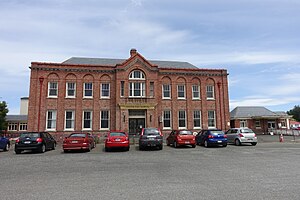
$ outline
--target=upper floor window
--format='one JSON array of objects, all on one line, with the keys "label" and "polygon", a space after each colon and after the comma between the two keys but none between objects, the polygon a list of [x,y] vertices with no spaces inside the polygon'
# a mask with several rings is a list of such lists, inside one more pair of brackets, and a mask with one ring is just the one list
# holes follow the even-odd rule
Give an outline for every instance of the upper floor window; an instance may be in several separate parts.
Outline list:
[{"label": "upper floor window", "polygon": [[93,83],[84,83],[84,97],[87,98],[92,98],[93,96]]},{"label": "upper floor window", "polygon": [[143,82],[130,82],[129,85],[130,94],[128,95],[131,97],[145,97],[145,83]]},{"label": "upper floor window", "polygon": [[200,99],[200,86],[198,85],[193,85],[192,88],[192,99]]},{"label": "upper floor window", "polygon": [[207,99],[214,99],[214,86],[212,85],[207,85],[206,89]]},{"label": "upper floor window", "polygon": [[69,98],[75,98],[76,92],[76,83],[72,82],[67,82],[66,85],[66,97]]},{"label": "upper floor window", "polygon": [[163,91],[163,99],[171,99],[171,85],[163,85],[162,89]]},{"label": "upper floor window", "polygon": [[109,98],[110,96],[110,84],[108,83],[102,83],[101,86],[101,98]]},{"label": "upper floor window", "polygon": [[57,97],[58,91],[58,83],[56,82],[49,82],[48,85],[48,97]]},{"label": "upper floor window", "polygon": [[178,85],[177,87],[178,95],[178,99],[185,99],[185,85]]},{"label": "upper floor window", "polygon": [[143,72],[139,70],[135,70],[131,72],[129,78],[130,79],[141,80],[145,80],[145,76]]}]

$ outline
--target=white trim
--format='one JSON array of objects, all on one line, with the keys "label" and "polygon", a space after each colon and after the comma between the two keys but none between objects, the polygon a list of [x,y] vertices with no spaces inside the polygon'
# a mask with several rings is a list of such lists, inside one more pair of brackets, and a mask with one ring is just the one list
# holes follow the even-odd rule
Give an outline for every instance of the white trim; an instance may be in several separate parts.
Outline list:
[{"label": "white trim", "polygon": [[[73,98],[71,99],[76,98],[76,82],[66,82],[66,94],[65,98]],[[74,83],[74,96],[69,96],[68,93],[68,83]]]},{"label": "white trim", "polygon": [[[84,82],[83,85],[83,98],[90,99],[94,98],[93,97],[93,82]],[[92,84],[92,90],[91,88],[92,94],[91,96],[87,96],[85,95],[86,89],[85,88],[85,84],[89,84],[88,83]]]},{"label": "white trim", "polygon": [[[49,81],[48,84],[48,88],[47,95],[48,93],[47,97],[50,98],[57,98],[58,96],[58,82],[56,81]],[[56,83],[56,95],[50,95],[50,84],[52,83]]]},{"label": "white trim", "polygon": [[[186,90],[185,87],[186,89],[185,85],[177,85],[177,99],[185,100],[186,98]],[[184,97],[179,97],[179,86],[183,86],[184,92],[183,90],[184,93]]]},{"label": "white trim", "polygon": [[[57,121],[57,110],[47,110],[46,112],[46,131],[56,131]],[[48,113],[51,112],[52,112],[52,117],[54,116],[54,118],[51,119],[51,121],[55,120],[54,127],[55,128],[49,128],[47,127],[48,125]],[[56,114],[54,115],[53,114],[54,112]],[[52,123],[51,124],[52,126]]]},{"label": "white trim", "polygon": [[[89,110],[83,110],[82,119],[82,130],[92,130],[93,124],[93,120],[92,122],[93,118],[93,111]],[[84,112],[90,112],[91,113],[90,118],[90,124],[91,128],[84,128]]]},{"label": "white trim", "polygon": [[[100,99],[110,99],[110,83],[101,83],[100,92]],[[102,96],[102,90],[103,84],[108,84],[108,96]]]},{"label": "white trim", "polygon": [[[100,110],[100,130],[110,130],[110,110]],[[101,122],[102,120],[101,115],[103,111],[107,111],[108,113],[108,128],[101,128],[102,124],[101,126]]]},{"label": "white trim", "polygon": [[[74,131],[75,129],[75,110],[65,110],[64,125],[64,131]],[[72,128],[66,128],[66,121],[67,123],[66,114],[68,112],[72,112],[72,119],[74,123],[73,124],[74,127]]]},{"label": "white trim", "polygon": [[[200,89],[200,85],[192,85],[192,96],[192,100],[200,100],[201,99],[200,96],[201,94]],[[193,86],[197,86],[198,90],[198,97],[194,97],[194,89],[193,91],[194,87]]]}]

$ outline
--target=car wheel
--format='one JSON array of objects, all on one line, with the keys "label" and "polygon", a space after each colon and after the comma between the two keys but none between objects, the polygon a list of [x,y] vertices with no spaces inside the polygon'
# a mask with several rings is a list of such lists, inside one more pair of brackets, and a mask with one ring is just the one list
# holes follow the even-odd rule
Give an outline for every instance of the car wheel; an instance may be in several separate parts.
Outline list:
[{"label": "car wheel", "polygon": [[250,144],[254,145],[252,146],[254,146],[258,143],[254,142]]},{"label": "car wheel", "polygon": [[163,145],[161,145],[160,147],[159,145],[159,150],[162,150],[163,149]]},{"label": "car wheel", "polygon": [[53,149],[54,151],[56,147],[56,143],[53,143],[52,151]]},{"label": "car wheel", "polygon": [[143,150],[144,148],[141,146],[139,146],[139,150]]},{"label": "car wheel", "polygon": [[192,145],[192,148],[195,148],[196,146],[197,145]]},{"label": "car wheel", "polygon": [[168,147],[169,145],[170,147],[170,144],[168,140],[166,142]]},{"label": "car wheel", "polygon": [[63,149],[64,153],[68,153],[70,151],[68,150],[64,150]]},{"label": "car wheel", "polygon": [[207,149],[209,146],[209,145],[207,141],[207,140],[204,141],[204,145]]},{"label": "car wheel", "polygon": [[223,144],[223,147],[227,147],[227,144]]},{"label": "car wheel", "polygon": [[176,141],[174,141],[174,145],[173,143],[174,148],[178,148],[178,145]]},{"label": "car wheel", "polygon": [[105,152],[109,152],[110,149],[107,147],[105,147]]},{"label": "car wheel", "polygon": [[8,151],[10,147],[11,146],[7,143],[3,150],[6,151]]},{"label": "car wheel", "polygon": [[42,144],[42,145],[39,152],[42,153],[44,153],[46,151],[46,147],[45,144]]},{"label": "car wheel", "polygon": [[15,150],[16,155],[17,154],[20,154],[21,152],[21,150]]},{"label": "car wheel", "polygon": [[96,142],[93,143],[93,148],[96,148]]},{"label": "car wheel", "polygon": [[238,146],[242,145],[240,144],[242,143],[238,140],[240,139],[236,139],[235,141],[235,145]]},{"label": "car wheel", "polygon": [[128,147],[124,150],[129,151],[130,147]]}]

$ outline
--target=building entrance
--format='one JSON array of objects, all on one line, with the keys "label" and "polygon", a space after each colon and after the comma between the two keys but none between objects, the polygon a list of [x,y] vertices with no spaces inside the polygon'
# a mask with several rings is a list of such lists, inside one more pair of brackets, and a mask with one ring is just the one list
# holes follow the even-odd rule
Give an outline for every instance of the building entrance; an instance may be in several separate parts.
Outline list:
[{"label": "building entrance", "polygon": [[145,116],[146,111],[144,110],[129,110],[129,134],[132,135],[138,135],[140,133],[141,129],[145,127],[146,125],[146,114]]}]

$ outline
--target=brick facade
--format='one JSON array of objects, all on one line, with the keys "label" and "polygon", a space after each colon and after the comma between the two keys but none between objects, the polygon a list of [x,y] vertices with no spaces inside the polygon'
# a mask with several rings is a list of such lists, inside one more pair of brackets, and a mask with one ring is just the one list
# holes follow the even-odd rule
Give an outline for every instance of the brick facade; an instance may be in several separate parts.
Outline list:
[{"label": "brick facade", "polygon": [[[134,50],[131,50],[131,54],[129,58],[123,62],[116,65],[82,64],[50,63],[32,62],[31,67],[29,104],[28,117],[28,131],[49,131],[47,127],[49,123],[55,124],[55,127],[50,130],[54,133],[63,133],[83,130],[84,111],[91,111],[91,122],[92,128],[88,131],[98,135],[107,132],[107,130],[124,130],[131,133],[136,132],[140,125],[150,127],[159,127],[165,134],[170,132],[171,129],[179,129],[179,111],[185,111],[185,124],[186,128],[194,131],[200,130],[194,128],[194,111],[200,111],[201,115],[201,128],[208,128],[208,111],[214,111],[215,127],[221,129],[228,130],[230,117],[229,112],[228,85],[227,80],[227,71],[223,69],[193,69],[169,67],[162,67],[153,64]],[[66,97],[66,83],[76,83],[75,98]],[[109,111],[108,129],[101,129],[101,111]],[[84,98],[84,83],[92,83],[92,98]],[[70,115],[74,114],[72,121],[71,130],[66,130],[66,111],[72,111]],[[170,89],[171,99],[163,99],[163,85],[169,85]],[[192,90],[193,85],[200,87],[200,99],[193,99]],[[57,95],[53,97],[49,97],[49,83],[55,83]],[[168,119],[163,117],[165,111],[170,111],[170,128],[168,129],[162,127],[169,121],[163,122]],[[103,84],[109,85],[109,97],[105,98],[101,95]],[[184,89],[185,98],[178,100],[178,85],[182,85]],[[138,79],[130,79],[130,74],[135,71],[144,75],[144,78]],[[213,86],[213,98],[207,99],[207,85]],[[53,122],[47,120],[55,115]],[[48,111],[53,111],[52,116],[48,116]],[[129,92],[131,83],[133,88],[131,93]],[[135,96],[135,92],[143,94]],[[145,87],[144,91],[138,87]],[[123,87],[123,96],[121,96],[121,91]]]}]

